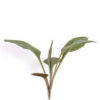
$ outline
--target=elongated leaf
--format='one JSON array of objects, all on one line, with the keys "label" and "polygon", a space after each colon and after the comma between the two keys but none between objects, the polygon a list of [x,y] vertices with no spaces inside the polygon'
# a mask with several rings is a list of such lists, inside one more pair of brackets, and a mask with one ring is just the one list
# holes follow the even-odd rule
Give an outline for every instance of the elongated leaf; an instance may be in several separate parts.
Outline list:
[{"label": "elongated leaf", "polygon": [[44,78],[45,78],[49,75],[48,74],[38,73],[33,73],[30,75],[38,76]]},{"label": "elongated leaf", "polygon": [[94,42],[94,41],[87,40],[89,39],[86,37],[77,37],[75,38],[74,38],[67,42],[67,44],[65,44],[64,48],[70,48],[69,52],[72,52],[77,50],[81,48],[87,43]]},{"label": "elongated leaf", "polygon": [[28,43],[23,41],[17,40],[5,40],[3,41],[13,43],[25,49],[27,49],[31,51],[36,55],[39,60],[40,58],[40,54],[41,54],[40,50],[39,50]]},{"label": "elongated leaf", "polygon": [[50,68],[51,65],[51,61],[52,49],[53,41],[52,41],[49,49],[48,58],[48,64]]},{"label": "elongated leaf", "polygon": [[[51,59],[51,63],[52,67],[57,63],[58,59],[57,57],[52,57]],[[50,65],[48,63],[48,59],[45,59],[44,62],[45,64]]]},{"label": "elongated leaf", "polygon": [[52,51],[53,39],[52,41],[49,49],[48,56],[48,63],[50,76],[51,79],[52,73],[52,67],[51,62],[52,64],[51,59]]},{"label": "elongated leaf", "polygon": [[88,40],[88,38],[86,37],[77,37],[75,38],[74,38],[67,42],[63,48],[62,48],[61,52],[63,56],[62,57],[60,61],[62,62],[62,61],[68,52],[72,52],[77,50],[81,48],[87,43],[95,42],[93,41]]}]

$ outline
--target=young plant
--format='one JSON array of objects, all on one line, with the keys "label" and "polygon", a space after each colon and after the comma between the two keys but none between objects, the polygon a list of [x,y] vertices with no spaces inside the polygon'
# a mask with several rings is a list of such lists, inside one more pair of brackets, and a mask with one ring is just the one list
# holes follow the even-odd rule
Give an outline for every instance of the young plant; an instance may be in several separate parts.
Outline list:
[{"label": "young plant", "polygon": [[[48,96],[48,100],[50,100],[51,94],[51,90],[53,85],[54,79],[59,68],[66,55],[70,52],[76,51],[77,50],[81,48],[86,44],[88,43],[95,42],[87,39],[89,38],[85,37],[81,36],[83,37],[77,37],[72,39],[67,42],[61,50],[61,52],[59,56],[60,57],[52,57],[52,52],[53,40],[51,43],[49,50],[47,59],[45,59],[42,63],[41,59],[40,55],[41,55],[40,49],[39,51],[38,49],[34,47],[30,44],[26,42],[18,40],[5,40],[3,41],[13,43],[25,49],[27,49],[34,53],[38,60],[40,64],[43,71],[43,73],[32,73],[32,75],[42,77],[44,80],[46,84]],[[48,67],[49,73],[46,73],[45,68],[43,64],[43,62],[48,65]],[[48,77],[50,78],[47,78]]]}]

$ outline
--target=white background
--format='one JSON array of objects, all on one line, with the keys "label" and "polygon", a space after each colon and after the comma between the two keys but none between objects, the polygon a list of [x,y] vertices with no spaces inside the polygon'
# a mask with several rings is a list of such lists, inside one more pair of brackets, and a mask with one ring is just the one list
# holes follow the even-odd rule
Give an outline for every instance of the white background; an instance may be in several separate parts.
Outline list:
[{"label": "white background", "polygon": [[[53,56],[59,56],[60,50],[66,42],[70,39],[74,37],[81,36],[87,36],[91,40],[97,41],[97,43],[88,44],[83,48],[77,51],[68,54],[68,55],[63,62],[58,72],[54,82],[54,86],[52,92],[52,100],[100,100],[100,41],[99,43],[100,37],[100,0],[0,0],[0,100],[47,100],[46,88],[43,79],[29,75],[34,72],[42,72],[40,65],[38,61],[34,55],[29,51],[9,43],[4,43],[3,39],[17,39],[26,41],[32,44],[36,47],[40,49],[42,53],[41,56],[42,60],[47,58],[48,49],[52,40],[54,40],[53,51]],[[45,66],[46,70],[47,68],[46,64]]]}]

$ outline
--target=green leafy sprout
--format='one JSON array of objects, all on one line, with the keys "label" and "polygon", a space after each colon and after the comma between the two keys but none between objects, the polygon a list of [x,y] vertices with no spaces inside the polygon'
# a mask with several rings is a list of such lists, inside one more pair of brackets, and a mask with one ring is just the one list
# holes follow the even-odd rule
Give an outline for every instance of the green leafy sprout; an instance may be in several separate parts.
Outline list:
[{"label": "green leafy sprout", "polygon": [[[49,50],[47,59],[45,59],[42,63],[41,56],[40,58],[41,53],[40,50],[39,50],[30,44],[26,42],[19,40],[7,40],[7,39],[3,41],[13,43],[25,49],[27,49],[31,51],[37,58],[40,64],[43,71],[43,73],[33,73],[30,75],[38,76],[43,78],[46,84],[48,97],[48,100],[50,100],[52,87],[53,85],[54,79],[59,68],[66,55],[70,52],[76,51],[77,50],[81,48],[85,45],[85,44],[90,43],[95,41],[88,40],[88,38],[84,36],[80,36],[82,37],[76,37],[68,41],[61,50],[61,52],[59,56],[60,57],[52,57],[52,51],[53,41],[52,39],[51,44]],[[49,73],[46,73],[45,66],[44,68],[43,62],[48,65],[48,67]]]}]

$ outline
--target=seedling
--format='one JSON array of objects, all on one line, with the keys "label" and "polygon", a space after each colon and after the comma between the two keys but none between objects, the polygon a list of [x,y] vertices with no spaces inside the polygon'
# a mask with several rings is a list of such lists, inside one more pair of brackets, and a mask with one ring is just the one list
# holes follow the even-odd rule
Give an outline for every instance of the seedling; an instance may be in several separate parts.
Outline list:
[{"label": "seedling", "polygon": [[[49,50],[47,59],[45,59],[42,63],[41,56],[40,58],[41,53],[39,49],[38,51],[38,49],[34,47],[30,44],[26,42],[18,40],[5,40],[3,41],[13,43],[25,49],[27,49],[31,51],[33,53],[34,53],[38,60],[40,64],[43,71],[43,73],[33,73],[30,75],[38,76],[43,78],[46,84],[48,96],[48,100],[50,100],[52,87],[53,85],[54,79],[59,68],[66,55],[70,52],[76,51],[77,50],[81,48],[86,44],[88,43],[95,42],[87,39],[89,38],[85,37],[78,37],[74,38],[68,41],[61,50],[61,52],[59,56],[60,57],[52,57],[52,52],[53,40],[51,43]],[[46,73],[45,66],[44,68],[43,62],[48,65],[48,67],[49,73]]]}]

